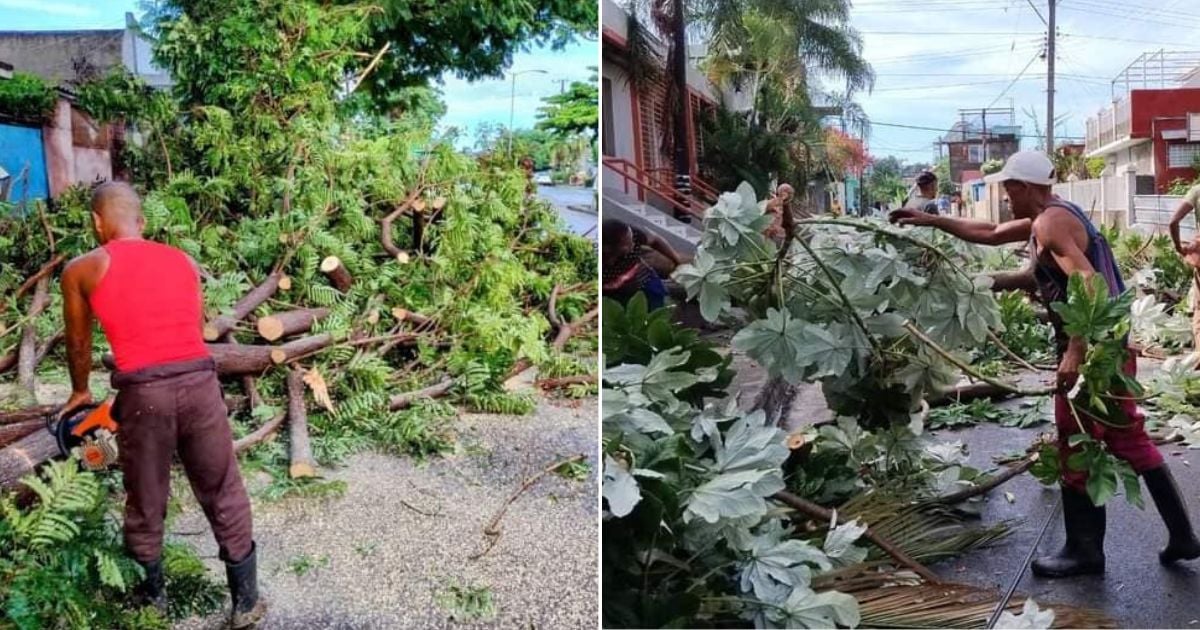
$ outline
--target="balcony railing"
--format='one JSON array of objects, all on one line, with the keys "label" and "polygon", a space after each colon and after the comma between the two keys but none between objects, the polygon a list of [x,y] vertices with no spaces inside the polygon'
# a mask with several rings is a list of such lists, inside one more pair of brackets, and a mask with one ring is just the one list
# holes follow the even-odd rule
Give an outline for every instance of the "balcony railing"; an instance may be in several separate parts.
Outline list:
[{"label": "balcony railing", "polygon": [[1088,119],[1086,127],[1085,151],[1090,152],[1130,136],[1131,130],[1132,108],[1129,100],[1125,99],[1116,102],[1110,107],[1103,110],[1095,117]]}]

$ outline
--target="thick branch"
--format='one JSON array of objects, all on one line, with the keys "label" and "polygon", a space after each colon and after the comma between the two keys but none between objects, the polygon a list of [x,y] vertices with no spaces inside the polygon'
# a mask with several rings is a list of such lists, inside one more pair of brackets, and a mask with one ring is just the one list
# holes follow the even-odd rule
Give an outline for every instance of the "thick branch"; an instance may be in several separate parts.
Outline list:
[{"label": "thick branch", "polygon": [[404,252],[395,246],[393,238],[392,229],[394,221],[409,210],[424,190],[424,186],[417,186],[413,190],[404,200],[403,202],[381,220],[381,239],[384,250],[394,257],[399,258]]},{"label": "thick branch", "polygon": [[[927,568],[909,556],[889,541],[875,533],[872,528],[868,527],[863,536],[872,542],[899,563],[910,569],[929,583],[934,584],[940,583],[940,579]],[[831,523],[834,517],[833,512],[821,506],[806,500],[788,491],[780,491],[770,497],[795,509],[812,519],[824,523]]]},{"label": "thick branch", "polygon": [[43,275],[37,282],[33,297],[31,302],[18,351],[18,379],[19,387],[27,392],[31,400],[36,400],[36,369],[39,357],[37,339],[37,319],[49,304],[49,275]]},{"label": "thick branch", "polygon": [[235,454],[239,454],[262,441],[277,431],[287,417],[287,413],[280,413],[269,420],[253,432],[233,442]]},{"label": "thick branch", "polygon": [[23,477],[32,473],[38,465],[60,454],[55,438],[47,431],[36,431],[0,450],[0,489],[7,489],[16,486]]},{"label": "thick branch", "polygon": [[1037,396],[1053,394],[1056,390],[1052,388],[1046,388],[1035,390],[1029,390],[989,377],[978,372],[943,348],[922,332],[911,322],[911,321],[905,323],[904,327],[913,336],[924,343],[938,354],[970,376],[977,379],[991,384],[999,388],[1005,389],[1015,394],[1027,396]]},{"label": "thick branch", "polygon": [[277,365],[302,358],[325,348],[332,344],[333,338],[331,334],[325,333],[291,341],[278,347],[271,349],[269,355],[272,362]]},{"label": "thick branch", "polygon": [[274,272],[267,277],[264,282],[253,289],[234,305],[232,311],[229,315],[222,315],[204,326],[204,340],[211,342],[219,340],[232,330],[238,322],[244,319],[251,313],[275,294],[279,287],[279,282],[282,275],[280,272]]},{"label": "thick branch", "polygon": [[58,409],[58,405],[43,405],[28,408],[5,411],[0,411],[0,426],[17,423],[35,420],[44,422],[45,418],[49,414],[55,413]]},{"label": "thick branch", "polygon": [[990,478],[987,482],[935,499],[935,503],[951,504],[958,503],[986,493],[993,489],[1030,469],[1034,462],[1034,457],[1027,457],[1015,465],[1009,467],[1003,472]]},{"label": "thick branch", "polygon": [[[66,259],[63,255],[57,255],[44,265],[33,275],[26,279],[11,297],[14,300],[18,300],[38,282],[49,274]],[[8,301],[0,301],[0,311],[2,311],[7,307]]]},{"label": "thick branch", "polygon": [[315,463],[311,450],[311,444],[308,433],[305,394],[305,385],[303,381],[303,369],[294,366],[288,372],[287,380],[290,447],[290,461],[289,474],[290,478],[312,477],[316,475]]},{"label": "thick branch", "polygon": [[420,399],[425,398],[437,398],[447,395],[451,390],[453,386],[453,380],[446,379],[438,383],[419,390],[394,395],[390,398],[389,405],[389,410],[394,411],[401,410],[407,408]]},{"label": "thick branch", "polygon": [[257,319],[256,327],[261,337],[269,341],[275,341],[281,338],[309,331],[316,321],[327,316],[329,312],[329,308],[314,308],[310,309],[299,309],[274,313]]},{"label": "thick branch", "polygon": [[13,442],[27,436],[37,430],[44,429],[45,425],[44,420],[34,419],[4,425],[0,425],[0,448],[4,447]]}]

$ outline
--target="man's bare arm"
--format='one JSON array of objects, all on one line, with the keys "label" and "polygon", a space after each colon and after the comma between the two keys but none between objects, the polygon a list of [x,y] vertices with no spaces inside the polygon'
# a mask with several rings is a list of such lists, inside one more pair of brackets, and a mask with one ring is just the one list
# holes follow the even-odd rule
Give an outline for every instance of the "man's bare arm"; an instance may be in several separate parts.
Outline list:
[{"label": "man's bare arm", "polygon": [[1176,249],[1181,255],[1186,254],[1180,236],[1180,225],[1185,218],[1195,210],[1194,206],[1187,201],[1182,201],[1176,210],[1169,223],[1169,234]]},{"label": "man's bare arm", "polygon": [[934,227],[968,242],[987,245],[996,245],[1026,241],[1030,238],[1032,221],[1025,219],[1019,219],[998,224],[979,220],[927,214],[919,210],[903,209],[892,212],[889,216],[890,221],[902,225],[920,225]]},{"label": "man's bare arm", "polygon": [[73,408],[91,401],[89,381],[92,356],[92,314],[85,291],[85,280],[90,261],[86,259],[78,259],[65,268],[61,281],[68,368],[73,391],[64,411],[68,411]]},{"label": "man's bare arm", "polygon": [[674,265],[678,266],[684,262],[681,256],[663,239],[655,235],[647,233],[647,246],[657,251],[669,260],[671,260]]}]

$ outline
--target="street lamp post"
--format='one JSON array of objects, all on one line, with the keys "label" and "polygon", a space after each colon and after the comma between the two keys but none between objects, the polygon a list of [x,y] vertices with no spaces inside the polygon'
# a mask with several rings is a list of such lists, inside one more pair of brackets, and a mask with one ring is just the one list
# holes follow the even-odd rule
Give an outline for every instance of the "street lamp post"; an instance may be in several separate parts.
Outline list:
[{"label": "street lamp post", "polygon": [[514,128],[513,130],[515,111],[515,93],[516,77],[522,74],[535,73],[544,74],[548,74],[547,71],[539,69],[531,69],[512,73],[512,84],[510,100],[510,122],[508,130],[509,134],[509,150],[510,158],[513,158],[513,146]]}]

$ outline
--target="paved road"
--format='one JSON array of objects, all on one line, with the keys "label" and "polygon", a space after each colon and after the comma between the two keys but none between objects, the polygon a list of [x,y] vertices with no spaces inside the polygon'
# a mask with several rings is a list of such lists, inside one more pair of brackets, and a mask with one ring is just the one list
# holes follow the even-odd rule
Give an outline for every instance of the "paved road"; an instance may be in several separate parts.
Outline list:
[{"label": "paved road", "polygon": [[[598,220],[598,215],[595,209],[594,189],[590,187],[558,186],[550,186],[538,185],[538,195],[556,207],[571,231],[577,234],[585,234],[593,240],[597,240],[598,234],[596,227]],[[589,208],[585,212],[572,208]]]}]

